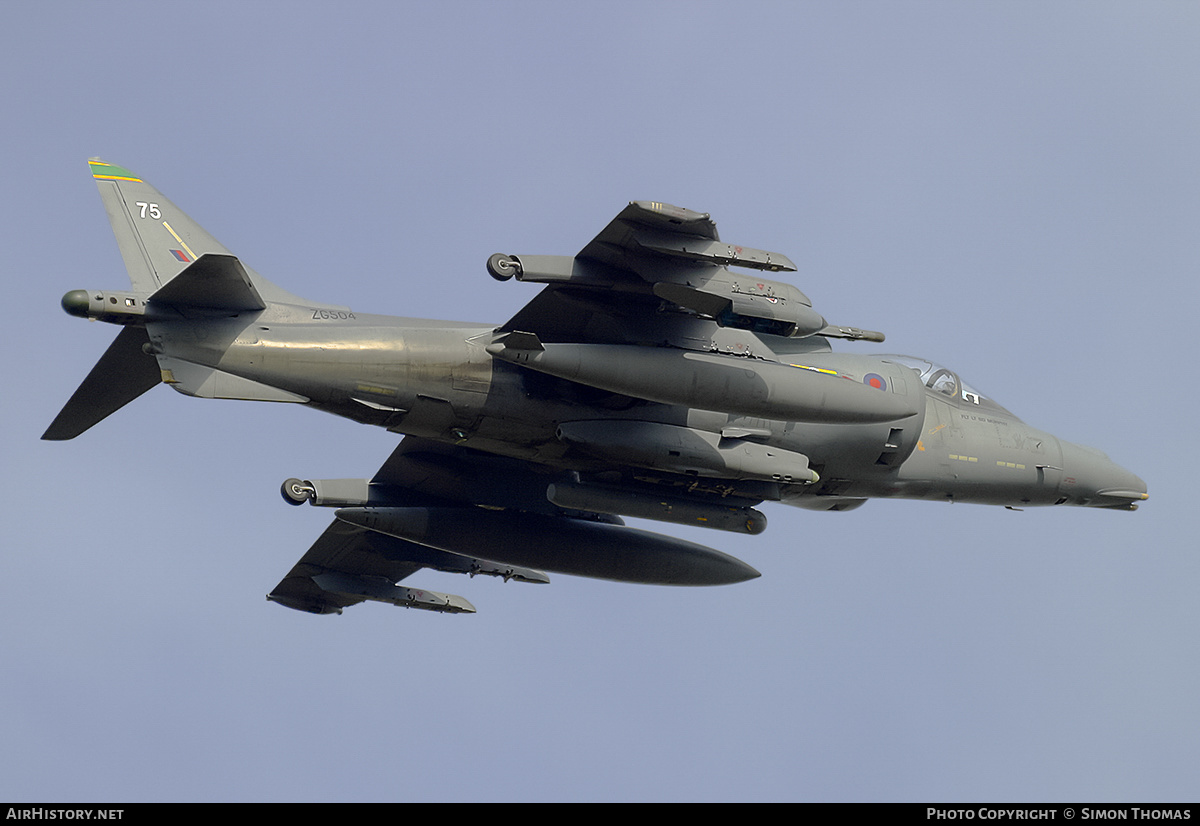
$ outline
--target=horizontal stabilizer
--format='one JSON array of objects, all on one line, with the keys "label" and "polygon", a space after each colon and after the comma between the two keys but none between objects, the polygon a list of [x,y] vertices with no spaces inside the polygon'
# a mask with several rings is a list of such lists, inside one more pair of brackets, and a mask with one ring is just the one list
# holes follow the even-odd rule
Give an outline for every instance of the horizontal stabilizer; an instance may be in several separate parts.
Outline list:
[{"label": "horizontal stabilizer", "polygon": [[241,262],[235,256],[208,252],[188,266],[150,297],[150,301],[180,307],[241,312],[265,309],[266,305]]},{"label": "horizontal stabilizer", "polygon": [[157,360],[142,350],[148,339],[144,328],[131,326],[122,329],[116,338],[42,436],[43,440],[68,440],[74,438],[158,384],[161,376]]}]

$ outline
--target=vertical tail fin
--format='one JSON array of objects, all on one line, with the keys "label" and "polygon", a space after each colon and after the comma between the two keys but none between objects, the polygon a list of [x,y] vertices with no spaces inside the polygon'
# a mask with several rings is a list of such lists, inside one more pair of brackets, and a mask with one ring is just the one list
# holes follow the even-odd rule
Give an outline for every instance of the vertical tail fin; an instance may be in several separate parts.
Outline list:
[{"label": "vertical tail fin", "polygon": [[[94,158],[89,160],[89,166],[99,191],[135,291],[149,297],[204,255],[212,254],[234,258],[230,251],[155,188],[126,168]],[[245,273],[251,285],[265,301],[307,305],[311,303],[276,286],[247,267]]]},{"label": "vertical tail fin", "polygon": [[232,254],[228,250],[153,187],[125,168],[93,158],[89,164],[134,288],[138,292],[150,294],[166,284],[200,256],[206,253]]}]

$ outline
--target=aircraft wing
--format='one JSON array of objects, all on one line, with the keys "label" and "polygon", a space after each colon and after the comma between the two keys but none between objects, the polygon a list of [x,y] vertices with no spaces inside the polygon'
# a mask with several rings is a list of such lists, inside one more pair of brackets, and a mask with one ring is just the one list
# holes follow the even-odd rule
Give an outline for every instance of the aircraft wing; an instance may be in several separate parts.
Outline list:
[{"label": "aircraft wing", "polygon": [[[340,613],[343,608],[369,599],[365,594],[357,593],[351,582],[361,590],[373,584],[377,590],[385,591],[423,567],[419,562],[404,559],[412,555],[405,546],[412,544],[335,519],[314,544],[269,595],[268,599],[290,607],[315,613]],[[327,581],[331,587],[327,589],[318,584]]]},{"label": "aircraft wing", "polygon": [[734,265],[774,271],[796,271],[795,265],[784,255],[720,242],[715,222],[706,214],[660,202],[634,201],[621,211],[576,257],[635,272],[643,272],[648,253],[707,264]]},{"label": "aircraft wing", "polygon": [[311,613],[340,613],[343,608],[367,600],[449,613],[475,612],[463,597],[396,585],[423,567],[449,573],[484,574],[522,582],[547,583],[545,571],[648,584],[711,585],[742,581],[760,575],[743,561],[694,542],[627,527],[615,513],[631,508],[649,517],[729,529],[723,522],[752,523],[746,532],[758,532],[763,517],[742,500],[715,495],[709,499],[638,492],[635,487],[598,487],[579,484],[576,473],[408,435],[371,480],[287,480],[283,493],[290,502],[337,508],[335,520],[269,595],[268,600]]},{"label": "aircraft wing", "polygon": [[[365,511],[426,511],[431,508],[460,509],[476,504],[469,499],[483,490],[464,481],[475,477],[494,483],[493,472],[484,459],[474,463],[466,450],[407,436],[371,480],[333,480],[301,483],[311,487],[311,503],[328,507],[341,507],[337,517],[269,595],[268,599],[293,608],[319,614],[340,613],[343,608],[367,600],[448,613],[474,613],[474,607],[461,596],[395,585],[423,568],[455,573],[485,574],[529,582],[549,582],[548,577],[540,571],[513,565],[503,565],[470,556],[439,549],[351,522]],[[515,504],[513,486],[506,486],[508,504]],[[549,508],[543,494],[535,506]]]},{"label": "aircraft wing", "polygon": [[[797,267],[783,254],[722,242],[709,215],[659,202],[631,202],[575,257],[494,255],[489,261],[489,272],[500,281],[515,278],[548,286],[500,330],[531,333],[544,342],[670,345],[689,349],[727,351],[744,355],[764,345],[753,336],[761,333],[795,339],[814,335],[882,340],[881,334],[828,325],[804,293],[791,284],[766,278],[761,273],[794,272]],[[733,272],[730,266],[753,271],[748,273]]]}]

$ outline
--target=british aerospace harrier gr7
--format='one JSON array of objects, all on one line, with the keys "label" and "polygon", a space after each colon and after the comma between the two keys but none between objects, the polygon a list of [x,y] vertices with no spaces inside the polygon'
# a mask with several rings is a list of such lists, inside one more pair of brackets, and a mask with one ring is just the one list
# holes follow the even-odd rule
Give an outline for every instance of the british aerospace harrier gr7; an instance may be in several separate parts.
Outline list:
[{"label": "british aerospace harrier gr7", "polygon": [[1147,496],[1145,483],[1101,454],[1029,426],[946,367],[914,357],[833,352],[831,339],[883,341],[882,334],[829,324],[797,287],[764,276],[796,269],[785,255],[721,242],[710,216],[658,202],[632,202],[575,256],[493,255],[486,264],[492,277],[544,285],[532,300],[504,324],[451,324],[377,315],[299,298],[259,276],[145,181],[122,167],[94,159],[89,162],[132,282],[128,290],[71,290],[61,301],[68,314],[117,324],[120,333],[42,437],[71,440],[161,382],[189,396],[304,404],[404,436],[381,468],[369,479],[287,479],[282,488],[287,502],[335,508],[333,522],[267,596],[272,602],[313,613],[334,613],[365,599],[442,612],[474,612],[464,598],[396,584],[423,568],[544,583],[548,572],[662,585],[728,585],[760,575],[742,560],[690,541],[624,526],[622,515],[757,535],[767,527],[760,503],[776,502],[819,511],[850,511],[874,496],[1010,506],[1072,505],[1133,511]]}]

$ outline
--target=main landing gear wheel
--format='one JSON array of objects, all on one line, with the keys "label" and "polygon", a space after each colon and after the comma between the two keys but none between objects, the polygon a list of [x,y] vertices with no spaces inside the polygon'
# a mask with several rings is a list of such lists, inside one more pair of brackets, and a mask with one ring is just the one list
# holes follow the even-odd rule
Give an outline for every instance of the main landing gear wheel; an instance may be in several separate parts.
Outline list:
[{"label": "main landing gear wheel", "polygon": [[299,506],[315,498],[315,489],[310,483],[294,478],[289,478],[281,485],[281,493],[285,502],[295,506]]},{"label": "main landing gear wheel", "polygon": [[513,256],[497,253],[489,257],[486,265],[489,274],[498,281],[507,281],[520,272],[521,268],[518,260]]}]

